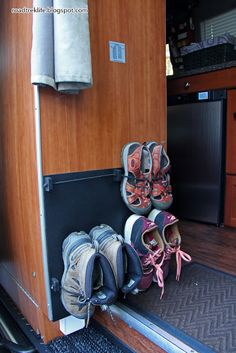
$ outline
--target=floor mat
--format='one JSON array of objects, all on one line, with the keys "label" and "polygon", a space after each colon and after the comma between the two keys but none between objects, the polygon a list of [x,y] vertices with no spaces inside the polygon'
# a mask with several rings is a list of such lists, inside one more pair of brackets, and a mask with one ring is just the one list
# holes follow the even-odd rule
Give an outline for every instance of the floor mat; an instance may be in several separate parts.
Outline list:
[{"label": "floor mat", "polygon": [[[60,337],[53,340],[46,345],[43,342],[40,336],[36,334],[32,328],[17,308],[14,303],[2,287],[0,285],[0,341],[1,341],[1,334],[7,332],[13,340],[21,345],[17,351],[15,346],[11,351],[28,352],[35,350],[39,353],[136,353],[134,351],[109,331],[92,318],[90,321],[88,329],[83,329],[67,336]],[[3,348],[1,342],[0,343],[0,353],[10,353],[10,350]]]},{"label": "floor mat", "polygon": [[197,350],[201,352],[236,353],[236,277],[227,274],[196,263],[192,263],[183,267],[180,282],[175,281],[175,274],[170,274],[165,283],[165,292],[162,300],[160,300],[160,291],[154,283],[148,291],[135,295],[128,295],[124,303],[142,314],[149,319],[174,335],[178,337]]},{"label": "floor mat", "polygon": [[111,334],[106,331],[106,329],[101,328],[93,321],[87,329],[83,329],[75,333],[62,337],[56,339],[50,342],[46,347],[46,353],[136,353],[127,347]]}]

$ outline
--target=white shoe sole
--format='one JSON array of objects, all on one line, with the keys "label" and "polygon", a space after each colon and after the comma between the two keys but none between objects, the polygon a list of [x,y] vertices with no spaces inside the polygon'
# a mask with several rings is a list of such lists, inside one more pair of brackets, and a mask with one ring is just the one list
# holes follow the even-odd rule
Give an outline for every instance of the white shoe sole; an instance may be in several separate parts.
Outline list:
[{"label": "white shoe sole", "polygon": [[157,215],[161,212],[163,211],[159,210],[153,209],[149,214],[147,217],[148,219],[155,223],[155,219]]},{"label": "white shoe sole", "polygon": [[124,233],[125,241],[129,244],[131,244],[131,236],[134,223],[141,217],[143,216],[137,215],[131,215],[127,220],[125,224]]}]

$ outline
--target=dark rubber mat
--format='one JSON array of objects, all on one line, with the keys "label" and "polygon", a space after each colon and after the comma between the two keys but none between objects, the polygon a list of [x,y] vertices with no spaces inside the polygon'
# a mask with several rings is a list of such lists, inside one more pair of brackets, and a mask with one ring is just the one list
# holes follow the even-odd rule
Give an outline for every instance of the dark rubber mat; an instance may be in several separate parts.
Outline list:
[{"label": "dark rubber mat", "polygon": [[[93,319],[90,320],[89,328],[83,329],[72,334],[55,339],[46,345],[43,342],[40,336],[36,334],[19,311],[8,295],[0,285],[0,353],[20,352],[57,353],[137,353],[129,347],[110,332]],[[2,339],[2,334],[6,332],[10,333],[10,335],[20,346],[16,347],[8,344],[6,347],[10,347],[9,350],[4,348],[6,343]]]},{"label": "dark rubber mat", "polygon": [[136,295],[128,295],[124,303],[142,314],[151,321],[157,324],[194,348],[201,352],[236,353],[236,277],[214,270],[202,265],[194,263],[183,267],[180,282],[175,281],[175,274],[170,274],[165,283],[165,292],[162,300],[159,299],[160,295],[160,290],[154,283],[148,291]]},{"label": "dark rubber mat", "polygon": [[50,342],[46,347],[46,353],[136,353],[132,350],[131,350],[120,341],[111,334],[106,331],[107,330],[100,328],[94,321],[88,328],[66,336],[58,338]]}]

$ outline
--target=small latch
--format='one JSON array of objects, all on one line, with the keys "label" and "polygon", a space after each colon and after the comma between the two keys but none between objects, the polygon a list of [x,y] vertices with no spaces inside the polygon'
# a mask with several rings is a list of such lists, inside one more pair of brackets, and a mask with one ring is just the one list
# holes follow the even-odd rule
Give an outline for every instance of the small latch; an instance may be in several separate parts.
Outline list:
[{"label": "small latch", "polygon": [[46,192],[51,192],[49,191],[53,190],[53,181],[51,177],[46,177],[45,176],[44,181],[43,187]]},{"label": "small latch", "polygon": [[114,169],[114,179],[113,177],[114,182],[121,182],[122,178],[122,170],[120,169]]},{"label": "small latch", "polygon": [[50,287],[52,291],[57,292],[61,291],[60,290],[60,283],[58,279],[56,278],[51,278],[51,283]]}]

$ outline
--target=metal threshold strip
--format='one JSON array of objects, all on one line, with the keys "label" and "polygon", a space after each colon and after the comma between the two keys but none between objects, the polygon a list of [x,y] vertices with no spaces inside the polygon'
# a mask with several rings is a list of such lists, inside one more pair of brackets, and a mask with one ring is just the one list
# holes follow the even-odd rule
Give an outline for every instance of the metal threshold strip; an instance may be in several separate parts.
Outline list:
[{"label": "metal threshold strip", "polygon": [[201,353],[195,350],[164,330],[133,310],[122,304],[119,303],[110,307],[113,314],[117,316],[127,324],[134,329],[140,333],[154,343],[169,353]]}]

